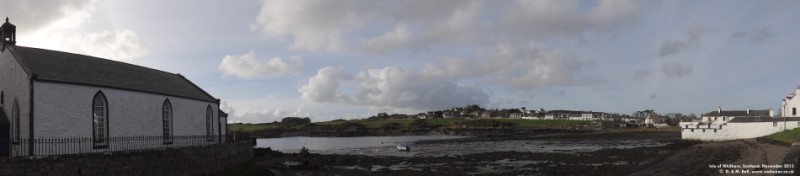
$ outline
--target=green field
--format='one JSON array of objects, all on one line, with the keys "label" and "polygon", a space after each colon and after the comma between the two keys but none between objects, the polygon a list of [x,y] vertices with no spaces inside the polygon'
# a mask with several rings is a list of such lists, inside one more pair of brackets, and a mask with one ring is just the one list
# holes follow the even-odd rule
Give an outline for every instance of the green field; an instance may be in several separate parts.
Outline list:
[{"label": "green field", "polygon": [[278,127],[278,125],[272,124],[228,124],[228,126],[229,130],[234,131],[238,131],[253,132],[259,130],[268,129],[272,129]]},{"label": "green field", "polygon": [[783,131],[770,135],[769,135],[765,137],[774,140],[780,141],[785,143],[790,144],[794,142],[798,135],[800,135],[800,128],[795,128],[797,129]]},{"label": "green field", "polygon": [[[537,120],[515,119],[491,119],[501,122],[512,123],[515,128],[533,128],[555,126],[573,126],[590,124],[591,122],[584,121],[562,120]],[[344,120],[338,120],[322,122],[315,122],[316,125],[339,125],[346,122],[356,123],[364,125],[367,128],[375,129],[380,128],[385,124],[392,123],[397,123],[401,125],[399,127],[404,128],[415,121],[417,119],[380,119],[378,120],[352,120],[348,121]],[[279,127],[277,124],[229,124],[229,130],[252,132],[260,130],[271,129]],[[480,119],[426,119],[425,124],[432,126],[449,126],[459,122],[479,120]],[[299,129],[303,127],[303,125],[291,126],[295,129]]]}]

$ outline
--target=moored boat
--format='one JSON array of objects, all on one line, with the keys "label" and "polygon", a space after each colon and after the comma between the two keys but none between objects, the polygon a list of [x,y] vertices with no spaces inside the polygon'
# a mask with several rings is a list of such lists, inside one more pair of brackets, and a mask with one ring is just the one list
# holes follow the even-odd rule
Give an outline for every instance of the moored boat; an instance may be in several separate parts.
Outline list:
[{"label": "moored boat", "polygon": [[401,151],[410,151],[410,147],[408,145],[404,144],[399,144],[401,145],[397,145],[397,149]]}]

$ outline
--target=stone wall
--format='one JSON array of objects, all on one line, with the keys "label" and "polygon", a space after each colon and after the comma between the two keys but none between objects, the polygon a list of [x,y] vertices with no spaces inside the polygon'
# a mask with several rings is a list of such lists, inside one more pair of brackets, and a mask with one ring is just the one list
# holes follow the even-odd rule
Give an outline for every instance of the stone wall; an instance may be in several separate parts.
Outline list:
[{"label": "stone wall", "polygon": [[127,176],[150,175],[208,175],[217,174],[247,162],[251,160],[253,154],[252,145],[249,141],[224,144],[175,149],[140,151],[105,154],[98,154],[74,156],[64,156],[37,158],[24,157],[0,158],[0,176],[9,175],[118,175]]}]

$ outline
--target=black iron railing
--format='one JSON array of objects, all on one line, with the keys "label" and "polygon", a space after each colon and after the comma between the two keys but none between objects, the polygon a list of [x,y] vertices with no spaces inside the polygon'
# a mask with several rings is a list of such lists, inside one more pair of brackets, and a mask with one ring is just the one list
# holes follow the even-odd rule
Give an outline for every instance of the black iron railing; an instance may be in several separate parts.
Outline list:
[{"label": "black iron railing", "polygon": [[[38,138],[28,139],[24,138],[16,141],[6,140],[0,139],[0,145],[8,145],[6,146],[0,146],[0,156],[39,156],[62,155],[117,152],[123,151],[160,149],[189,147],[224,143],[225,136],[212,136],[212,140],[208,140],[210,136],[204,135],[192,135],[188,136],[173,136],[167,141],[163,136],[135,136],[113,137],[98,141],[90,137],[86,138],[81,138],[77,137],[71,138]],[[218,140],[223,138],[223,141]]]}]

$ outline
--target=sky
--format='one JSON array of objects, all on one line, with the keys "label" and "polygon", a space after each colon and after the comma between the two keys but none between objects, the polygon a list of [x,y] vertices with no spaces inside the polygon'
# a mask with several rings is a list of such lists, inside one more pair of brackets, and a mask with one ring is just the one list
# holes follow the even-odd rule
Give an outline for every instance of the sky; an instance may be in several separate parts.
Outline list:
[{"label": "sky", "polygon": [[519,0],[515,1],[425,0],[392,1],[384,0],[238,0],[230,1],[184,0],[159,1],[155,0],[4,0],[0,5],[0,17],[8,17],[17,27],[17,45],[57,50],[102,57],[183,75],[221,101],[221,109],[229,113],[229,122],[258,123],[275,121],[287,116],[309,117],[314,121],[366,118],[380,112],[397,113],[415,113],[476,104],[486,108],[571,109],[629,114],[638,110],[653,109],[660,113],[701,113],[715,110],[719,105],[724,109],[779,109],[781,99],[800,85],[800,29],[800,1],[784,0],[747,1],[733,0],[654,0],[646,1],[610,0]]}]

